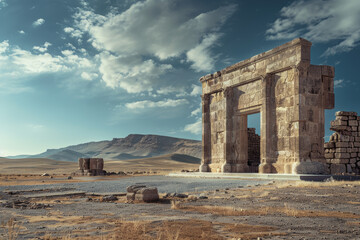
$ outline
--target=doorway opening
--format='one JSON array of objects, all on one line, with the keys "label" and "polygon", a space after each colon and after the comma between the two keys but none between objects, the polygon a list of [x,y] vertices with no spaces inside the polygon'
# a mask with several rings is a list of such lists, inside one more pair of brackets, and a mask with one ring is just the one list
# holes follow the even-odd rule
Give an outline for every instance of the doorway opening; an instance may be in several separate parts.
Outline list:
[{"label": "doorway opening", "polygon": [[253,114],[249,114],[247,117],[247,123],[248,143],[248,160],[249,172],[258,173],[260,162],[260,112]]}]

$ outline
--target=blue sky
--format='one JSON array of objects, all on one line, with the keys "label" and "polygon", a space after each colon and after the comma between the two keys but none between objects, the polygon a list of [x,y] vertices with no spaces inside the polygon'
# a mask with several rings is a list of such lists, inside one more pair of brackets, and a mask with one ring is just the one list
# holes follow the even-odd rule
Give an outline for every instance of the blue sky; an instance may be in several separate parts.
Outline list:
[{"label": "blue sky", "polygon": [[[131,133],[154,134],[196,139],[201,140],[200,77],[275,47],[298,37],[302,37],[312,41],[312,64],[323,64],[335,66],[335,109],[326,111],[326,136],[330,136],[329,121],[333,119],[336,110],[360,111],[359,102],[360,98],[357,68],[360,61],[360,1],[354,0],[263,1],[167,0],[147,0],[143,1],[121,0],[97,0],[85,1],[63,0],[0,0],[0,156],[40,153],[49,148],[56,148],[84,142],[124,137]],[[249,126],[259,126],[256,116],[249,121]]]}]

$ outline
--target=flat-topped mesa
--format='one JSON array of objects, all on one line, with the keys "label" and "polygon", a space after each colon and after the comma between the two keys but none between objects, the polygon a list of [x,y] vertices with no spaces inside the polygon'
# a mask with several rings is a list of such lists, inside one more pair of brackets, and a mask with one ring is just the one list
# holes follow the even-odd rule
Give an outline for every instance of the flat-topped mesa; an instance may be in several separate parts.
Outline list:
[{"label": "flat-topped mesa", "polygon": [[325,172],[324,163],[323,139],[324,133],[324,109],[332,109],[334,105],[334,93],[333,88],[334,68],[330,66],[318,66],[310,64],[310,54],[311,42],[304,39],[298,38],[276,48],[235,64],[224,69],[200,78],[203,92],[202,99],[203,121],[203,147],[202,164],[199,171],[226,172],[249,172],[248,160],[247,115],[261,112],[261,163],[259,167],[259,173],[321,173]]}]

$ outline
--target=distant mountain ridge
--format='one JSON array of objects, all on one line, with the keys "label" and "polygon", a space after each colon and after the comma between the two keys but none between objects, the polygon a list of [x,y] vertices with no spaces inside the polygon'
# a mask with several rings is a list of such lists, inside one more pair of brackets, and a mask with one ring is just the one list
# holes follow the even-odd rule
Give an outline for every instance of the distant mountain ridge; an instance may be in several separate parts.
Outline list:
[{"label": "distant mountain ridge", "polygon": [[[34,155],[21,156],[23,159],[24,157],[31,158],[47,158],[55,160],[76,162],[81,157],[96,157],[103,158],[106,160],[122,160],[146,158],[169,154],[175,154],[188,155],[195,158],[201,158],[201,141],[193,140],[156,135],[151,135],[131,134],[124,138],[116,138],[107,141],[91,142],[79,144],[57,149],[48,149],[47,151],[40,154]],[[12,156],[11,158],[20,158],[17,156]]]}]

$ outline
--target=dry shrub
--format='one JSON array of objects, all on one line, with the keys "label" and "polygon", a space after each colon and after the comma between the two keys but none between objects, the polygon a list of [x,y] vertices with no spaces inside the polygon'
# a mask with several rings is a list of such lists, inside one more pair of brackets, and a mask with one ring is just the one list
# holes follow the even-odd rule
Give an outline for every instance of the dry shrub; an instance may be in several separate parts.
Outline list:
[{"label": "dry shrub", "polygon": [[180,201],[172,200],[171,201],[171,209],[175,210],[180,209],[182,209],[182,206]]},{"label": "dry shrub", "polygon": [[12,240],[13,240],[17,239],[21,226],[21,225],[16,222],[14,218],[10,218],[7,222],[1,222],[1,228],[4,228],[4,233],[5,239]]}]

